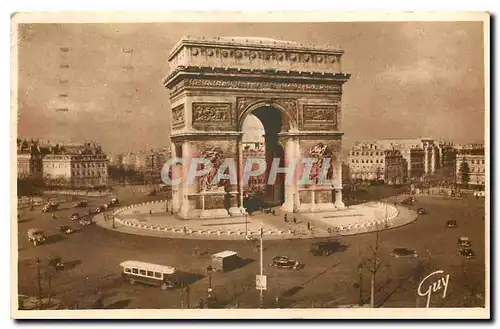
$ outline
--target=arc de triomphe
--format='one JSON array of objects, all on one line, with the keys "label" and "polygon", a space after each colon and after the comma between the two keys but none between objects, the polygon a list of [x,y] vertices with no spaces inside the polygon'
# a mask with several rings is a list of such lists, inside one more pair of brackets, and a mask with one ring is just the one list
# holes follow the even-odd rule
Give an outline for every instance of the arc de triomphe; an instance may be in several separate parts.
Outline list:
[{"label": "arc de triomphe", "polygon": [[[333,185],[300,185],[293,182],[284,186],[282,210],[289,212],[295,211],[304,212],[327,211],[345,207],[342,201],[341,146],[342,141],[341,122],[341,106],[342,86],[349,78],[349,74],[342,73],[341,62],[343,50],[312,47],[305,47],[297,43],[260,38],[222,38],[210,39],[189,37],[179,40],[169,56],[170,75],[164,80],[165,87],[169,89],[172,115],[171,131],[172,157],[189,158],[199,156],[237,159],[239,168],[238,185],[213,186],[205,181],[194,185],[185,180],[179,185],[173,186],[173,209],[183,218],[206,218],[240,216],[243,209],[243,186],[241,173],[243,169],[242,140],[242,124],[247,115],[252,113],[261,120],[265,129],[267,160],[280,152],[286,162],[307,157],[332,159]],[[174,169],[174,177],[186,176],[187,168],[179,164]]]}]

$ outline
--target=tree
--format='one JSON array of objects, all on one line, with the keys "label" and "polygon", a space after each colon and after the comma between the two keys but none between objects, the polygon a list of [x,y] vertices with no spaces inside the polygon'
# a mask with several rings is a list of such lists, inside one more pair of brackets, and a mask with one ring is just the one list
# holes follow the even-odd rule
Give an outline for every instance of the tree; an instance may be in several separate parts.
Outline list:
[{"label": "tree", "polygon": [[465,158],[461,161],[460,168],[459,167],[460,181],[462,185],[468,186],[470,177],[470,168]]}]

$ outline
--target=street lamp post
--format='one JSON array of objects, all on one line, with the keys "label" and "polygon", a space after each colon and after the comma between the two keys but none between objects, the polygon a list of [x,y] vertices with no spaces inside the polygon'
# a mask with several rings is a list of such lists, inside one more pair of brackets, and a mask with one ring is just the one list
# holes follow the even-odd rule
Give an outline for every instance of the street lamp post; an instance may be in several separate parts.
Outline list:
[{"label": "street lamp post", "polygon": [[213,299],[212,282],[211,277],[212,273],[214,270],[212,266],[210,264],[206,269],[206,271],[208,275],[209,282],[208,283],[208,292],[207,305],[211,306],[211,303],[210,303]]},{"label": "street lamp post", "polygon": [[186,286],[185,290],[187,294],[187,307],[189,310],[190,306],[190,287],[188,286]]},{"label": "street lamp post", "polygon": [[247,221],[247,214],[246,211],[244,215],[245,217],[245,234],[247,237],[248,233],[248,229],[247,224],[248,224]]},{"label": "street lamp post", "polygon": [[38,289],[38,293],[39,307],[40,311],[42,308],[42,292],[41,285],[40,268],[40,259],[38,258],[36,258],[37,270]]},{"label": "street lamp post", "polygon": [[361,263],[359,264],[358,265],[358,274],[359,292],[359,296],[358,303],[361,307],[363,303],[362,298],[362,274],[363,264]]}]

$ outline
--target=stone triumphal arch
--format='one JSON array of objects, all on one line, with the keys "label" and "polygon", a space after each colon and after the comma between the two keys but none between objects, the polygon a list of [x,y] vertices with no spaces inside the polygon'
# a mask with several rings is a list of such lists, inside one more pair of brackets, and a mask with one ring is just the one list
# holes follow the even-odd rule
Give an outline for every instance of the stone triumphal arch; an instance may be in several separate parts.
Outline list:
[{"label": "stone triumphal arch", "polygon": [[[298,43],[259,38],[223,38],[209,39],[188,37],[180,40],[169,55],[170,74],[163,83],[170,91],[172,121],[171,130],[172,156],[186,158],[201,156],[216,161],[226,158],[238,159],[238,184],[217,186],[207,179],[202,179],[194,185],[185,180],[173,187],[173,208],[182,218],[203,218],[241,216],[243,208],[243,182],[242,127],[244,119],[250,114],[257,116],[265,127],[266,161],[280,153],[286,162],[307,157],[315,159],[320,162],[325,159],[332,161],[331,185],[300,185],[295,182],[284,184],[282,209],[289,212],[295,211],[304,212],[327,211],[343,208],[341,172],[341,104],[342,86],[349,78],[348,74],[342,73],[341,64],[342,50],[302,46]],[[175,178],[186,175],[187,168],[179,163],[173,170]]]}]

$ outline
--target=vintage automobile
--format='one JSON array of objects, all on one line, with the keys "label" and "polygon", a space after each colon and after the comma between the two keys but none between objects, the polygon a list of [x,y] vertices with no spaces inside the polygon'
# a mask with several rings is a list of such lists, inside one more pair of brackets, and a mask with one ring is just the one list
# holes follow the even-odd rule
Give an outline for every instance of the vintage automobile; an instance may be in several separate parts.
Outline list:
[{"label": "vintage automobile", "polygon": [[74,230],[68,226],[60,226],[59,229],[60,232],[65,234],[69,234],[67,235],[74,233]]},{"label": "vintage automobile", "polygon": [[418,255],[417,251],[411,249],[405,248],[394,248],[391,254],[390,255],[395,258],[416,258],[419,256]]},{"label": "vintage automobile", "polygon": [[311,245],[309,252],[316,256],[328,256],[333,253],[338,249],[339,243],[336,241],[321,241],[323,242],[318,242]]},{"label": "vintage automobile", "polygon": [[468,237],[464,236],[458,239],[458,244],[462,247],[467,247],[465,248],[472,247],[472,246],[471,242]]},{"label": "vintage automobile", "polygon": [[455,220],[449,220],[447,221],[446,222],[446,226],[449,228],[457,228],[458,224],[457,226],[457,221]]},{"label": "vintage automobile", "polygon": [[273,263],[270,265],[276,268],[280,268],[297,270],[303,268],[305,265],[295,260],[290,259],[286,256],[277,256],[273,258]]},{"label": "vintage automobile", "polygon": [[85,226],[93,224],[93,222],[89,220],[81,219],[79,222],[80,225]]},{"label": "vintage automobile", "polygon": [[475,258],[475,254],[472,248],[470,247],[461,247],[459,253],[459,254],[467,259],[473,259]]},{"label": "vintage automobile", "polygon": [[419,215],[423,215],[427,214],[427,210],[424,208],[418,208],[417,212]]},{"label": "vintage automobile", "polygon": [[47,204],[42,208],[42,212],[49,212],[58,210],[59,206],[59,203],[55,202],[52,202]]},{"label": "vintage automobile", "polygon": [[88,201],[86,200],[81,200],[73,204],[73,207],[76,208],[83,207],[87,207],[88,205]]},{"label": "vintage automobile", "polygon": [[150,285],[159,286],[161,290],[168,290],[179,286],[180,282],[182,282],[182,274],[175,267],[144,262],[133,260],[128,260],[119,264],[122,268],[122,276],[124,280],[129,281],[130,284],[134,284],[137,282]]},{"label": "vintage automobile", "polygon": [[49,266],[53,268],[57,271],[65,269],[64,268],[64,264],[60,256],[49,256],[47,258]]},{"label": "vintage automobile", "polygon": [[79,214],[77,213],[73,213],[70,218],[71,221],[75,221],[80,219],[81,218]]},{"label": "vintage automobile", "polygon": [[34,246],[36,246],[42,244],[46,242],[46,236],[45,236],[43,231],[39,229],[35,228],[30,228],[27,233],[28,240],[29,242],[33,242]]}]

